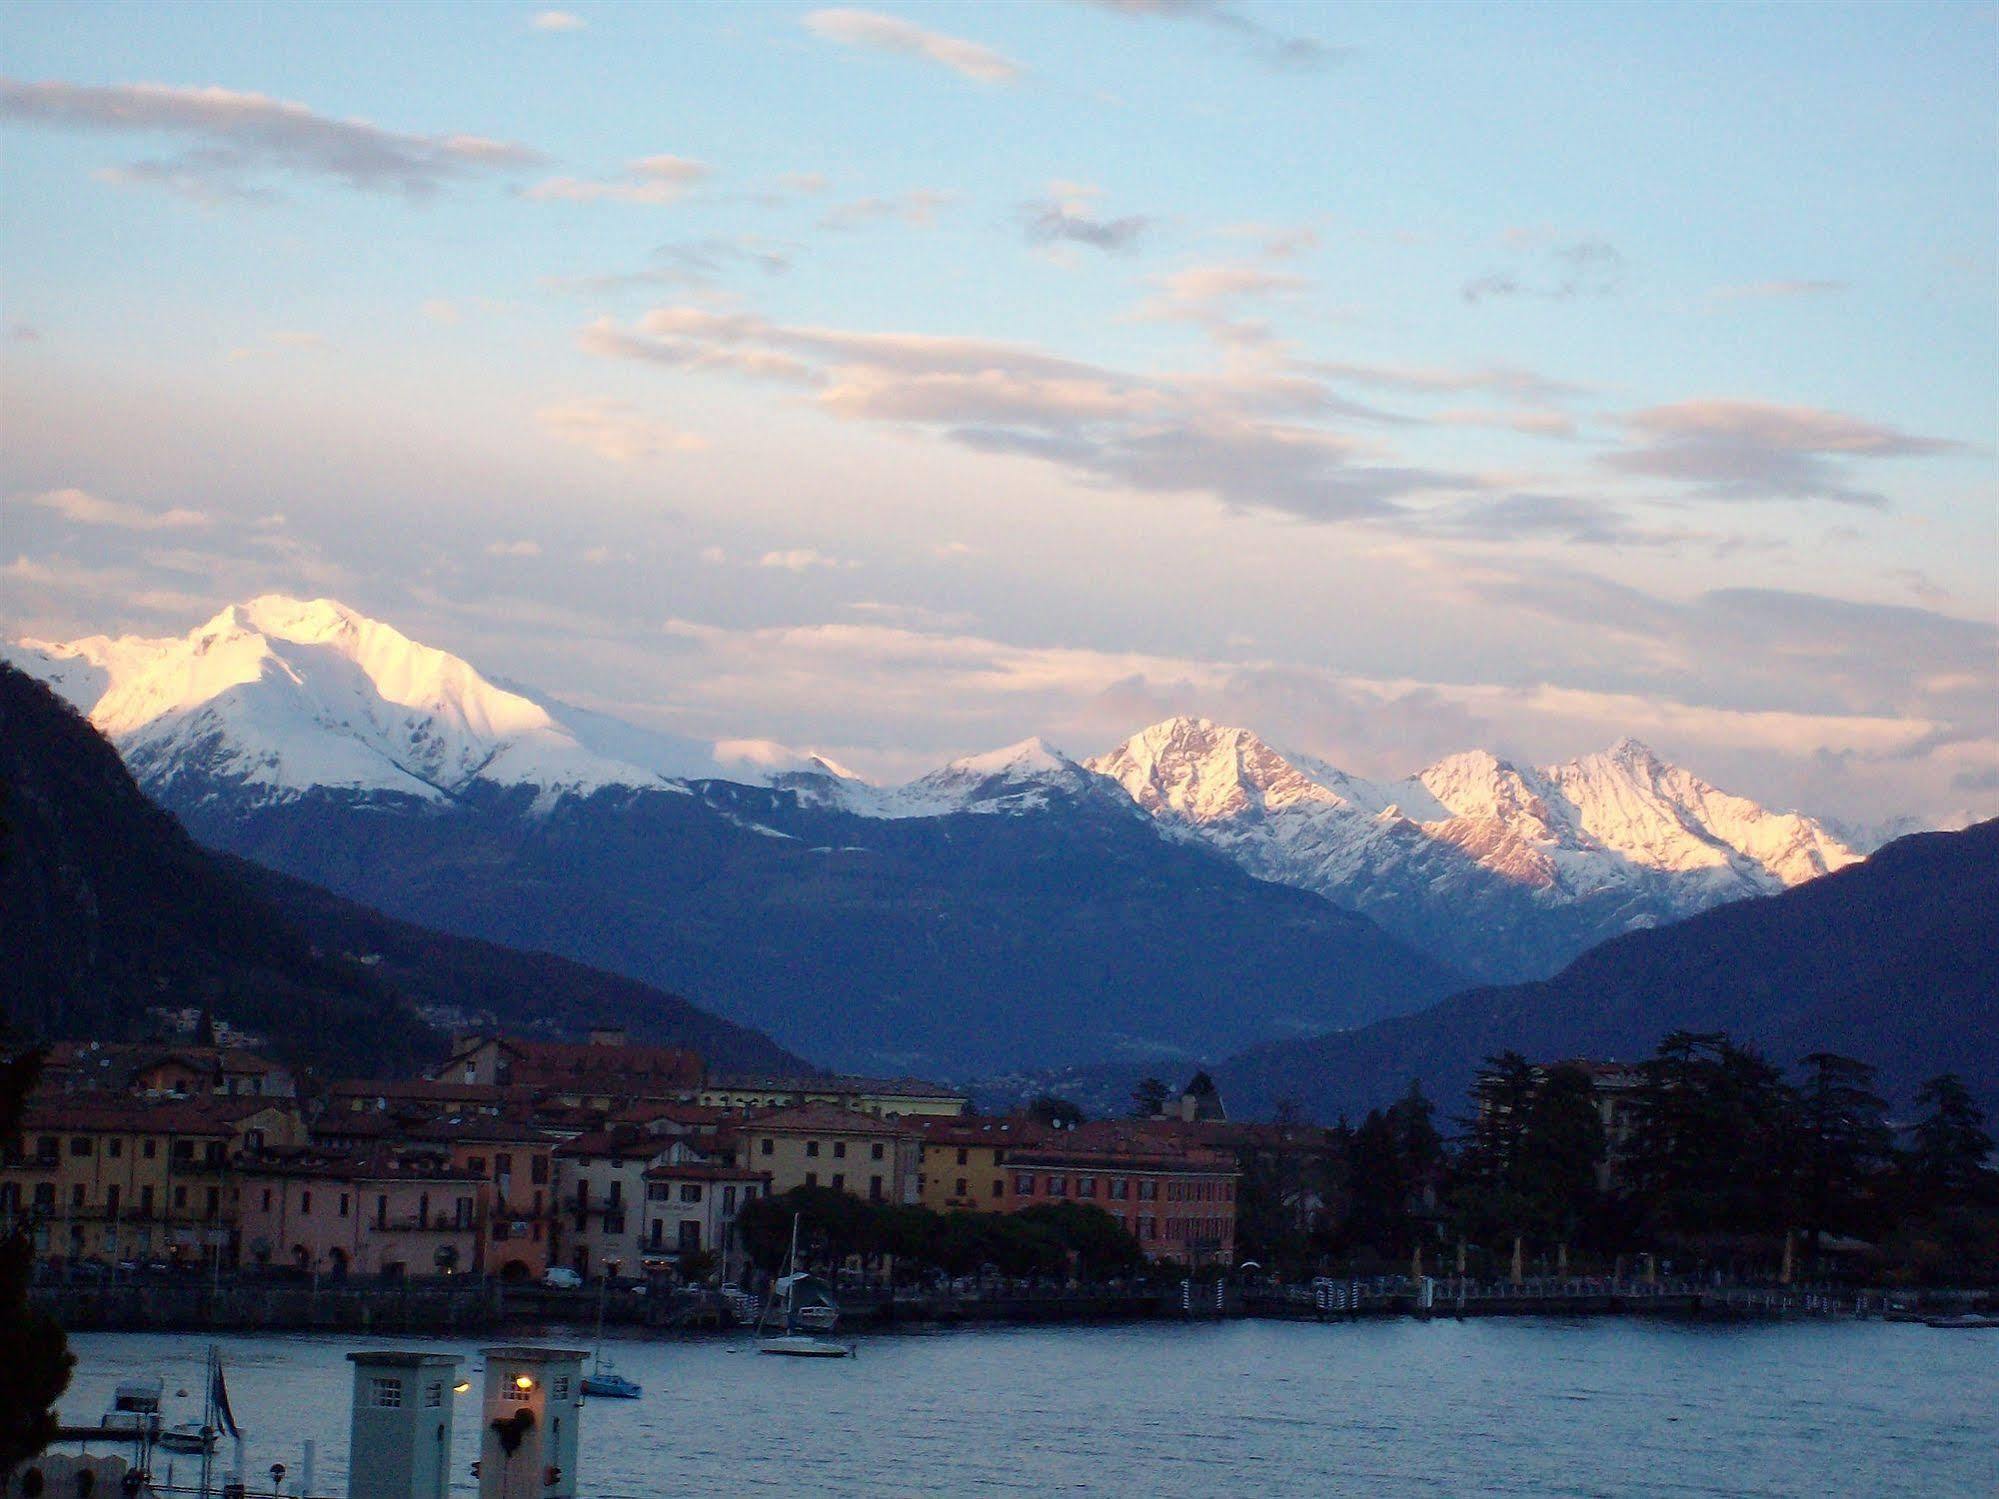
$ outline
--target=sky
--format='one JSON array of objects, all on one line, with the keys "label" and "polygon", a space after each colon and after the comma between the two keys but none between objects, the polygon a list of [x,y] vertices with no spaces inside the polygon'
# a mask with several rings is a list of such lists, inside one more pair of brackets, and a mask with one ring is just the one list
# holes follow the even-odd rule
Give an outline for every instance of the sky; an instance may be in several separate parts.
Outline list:
[{"label": "sky", "polygon": [[1208,715],[1365,775],[1399,775],[1466,747],[1545,764],[1633,735],[1732,791],[1858,823],[1999,813],[1999,235],[1999,8],[1990,5],[1326,6],[1243,0],[1071,0],[1041,5],[94,5],[45,0],[1,10],[0,630],[12,637],[183,633],[228,603],[271,591],[335,597],[501,677],[677,734],[781,740],[890,780],[1034,733],[1082,756],[1175,712]]}]

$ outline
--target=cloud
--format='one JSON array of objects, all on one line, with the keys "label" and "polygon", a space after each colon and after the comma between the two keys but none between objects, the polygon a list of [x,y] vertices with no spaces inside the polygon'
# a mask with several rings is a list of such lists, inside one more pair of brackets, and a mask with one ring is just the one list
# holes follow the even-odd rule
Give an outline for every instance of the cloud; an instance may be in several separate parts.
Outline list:
[{"label": "cloud", "polygon": [[178,507],[160,511],[150,511],[129,503],[104,499],[78,488],[70,487],[28,496],[25,502],[52,511],[79,525],[138,531],[158,531],[208,527],[212,517],[201,511]]},{"label": "cloud", "polygon": [[17,125],[176,136],[194,143],[183,155],[164,161],[144,161],[113,169],[114,180],[164,186],[176,191],[220,198],[269,196],[254,179],[272,173],[331,179],[356,190],[397,193],[418,199],[475,176],[516,171],[539,163],[540,154],[522,145],[468,134],[426,135],[390,131],[364,121],[332,119],[297,103],[215,87],[198,88],[145,84],[98,86],[0,79],[0,117]]},{"label": "cloud", "polygon": [[1850,289],[1847,282],[1835,280],[1774,280],[1718,287],[1707,295],[1711,301],[1759,300],[1807,298],[1835,295]]},{"label": "cloud", "polygon": [[663,244],[652,251],[653,264],[641,270],[549,279],[543,283],[556,289],[592,295],[602,295],[667,287],[710,286],[737,268],[754,269],[771,276],[786,274],[793,268],[796,247],[745,234],[730,236],[712,236]]},{"label": "cloud", "polygon": [[679,305],[654,309],[627,329],[603,319],[582,331],[585,352],[685,369],[733,373],[799,390],[823,411],[839,418],[915,428],[975,451],[1050,463],[1087,482],[1156,494],[1206,494],[1234,508],[1275,511],[1317,520],[1401,517],[1400,501],[1414,495],[1469,492],[1484,486],[1467,477],[1372,460],[1371,445],[1325,424],[1355,411],[1315,382],[1255,368],[1214,375],[1144,375],[1057,356],[1028,345],[988,339],[901,333],[869,333],[774,323],[753,314]]},{"label": "cloud", "polygon": [[1081,0],[1086,4],[1130,17],[1201,21],[1242,38],[1257,61],[1276,69],[1307,70],[1322,67],[1348,56],[1349,49],[1331,46],[1310,37],[1279,32],[1254,21],[1226,0]]},{"label": "cloud", "polygon": [[540,556],[542,551],[541,545],[536,541],[525,539],[490,542],[484,549],[487,555],[496,557],[519,558],[531,558]]},{"label": "cloud", "polygon": [[1486,366],[1464,369],[1343,362],[1313,362],[1307,368],[1332,380],[1421,395],[1488,394],[1524,402],[1549,403],[1589,393],[1589,387],[1547,377],[1532,371],[1510,366]]},{"label": "cloud", "polygon": [[898,221],[911,227],[934,228],[937,213],[957,199],[954,193],[924,189],[916,189],[899,195],[864,197],[834,206],[819,220],[820,228],[846,230],[888,221]]},{"label": "cloud", "polygon": [[701,451],[707,447],[706,440],[697,434],[675,429],[641,415],[629,403],[608,399],[581,399],[544,406],[535,413],[538,424],[555,439],[589,450],[612,462],[626,463],[678,453]]},{"label": "cloud", "polygon": [[828,555],[808,546],[767,551],[758,560],[758,567],[801,573],[817,569],[851,568],[857,565]]},{"label": "cloud", "polygon": [[[1461,289],[1462,299],[1475,305],[1488,300],[1523,297],[1562,301],[1610,295],[1621,288],[1627,263],[1621,252],[1602,239],[1588,239],[1569,243],[1533,247],[1533,253],[1522,266],[1507,270],[1496,270],[1468,281]],[[1508,238],[1518,245],[1528,237],[1528,232],[1514,231]]]},{"label": "cloud", "polygon": [[525,189],[521,195],[535,201],[567,201],[578,202],[611,201],[641,204],[666,204],[677,200],[712,172],[707,163],[664,153],[629,162],[622,177],[610,180],[594,180],[565,177],[548,178]]},{"label": "cloud", "polygon": [[315,332],[296,330],[276,330],[266,335],[258,344],[234,347],[227,352],[226,359],[238,362],[264,357],[285,350],[292,350],[319,353],[325,352],[330,346],[325,337]]},{"label": "cloud", "polygon": [[535,30],[555,33],[579,31],[587,28],[587,21],[571,12],[550,9],[537,12],[530,18],[529,25]]},{"label": "cloud", "polygon": [[1026,72],[1019,64],[995,50],[973,42],[932,31],[895,17],[867,10],[836,8],[811,11],[802,19],[806,28],[822,38],[847,46],[868,48],[927,60],[982,84],[1012,84]]},{"label": "cloud", "polygon": [[1109,219],[1096,216],[1092,200],[1100,195],[1097,189],[1068,184],[1053,184],[1050,196],[1022,202],[1015,213],[1028,243],[1046,245],[1066,242],[1084,245],[1108,253],[1123,253],[1134,249],[1153,221],[1140,214]]},{"label": "cloud", "polygon": [[1852,465],[1860,461],[1945,454],[1963,450],[1957,442],[1914,435],[1857,417],[1809,407],[1709,397],[1636,411],[1624,419],[1634,444],[1603,456],[1602,465],[1621,473],[1665,479],[1692,486],[1704,497],[1729,500],[1816,499],[1884,509],[1888,503],[1884,495],[1850,483]]}]

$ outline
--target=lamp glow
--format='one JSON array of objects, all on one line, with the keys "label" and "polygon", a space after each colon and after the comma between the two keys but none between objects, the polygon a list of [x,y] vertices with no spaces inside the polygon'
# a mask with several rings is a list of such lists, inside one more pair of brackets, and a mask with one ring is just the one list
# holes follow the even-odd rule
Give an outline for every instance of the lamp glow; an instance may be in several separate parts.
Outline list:
[{"label": "lamp glow", "polygon": [[459,1394],[468,1393],[472,1388],[470,1380],[460,1380],[453,1387],[454,1393]]},{"label": "lamp glow", "polygon": [[517,1376],[514,1382],[517,1388],[524,1391],[533,1389],[535,1381],[530,1375],[524,1373]]}]

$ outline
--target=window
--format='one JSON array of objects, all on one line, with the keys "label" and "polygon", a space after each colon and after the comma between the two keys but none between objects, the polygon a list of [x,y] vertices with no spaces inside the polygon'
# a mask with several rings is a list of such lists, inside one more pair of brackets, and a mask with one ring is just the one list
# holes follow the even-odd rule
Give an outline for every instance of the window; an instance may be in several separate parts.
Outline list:
[{"label": "window", "polygon": [[378,1228],[386,1226],[388,1209],[388,1200],[386,1195],[378,1195],[376,1206],[376,1224]]},{"label": "window", "polygon": [[339,1195],[338,1206],[338,1216],[344,1218],[349,1216],[350,1208],[350,1194],[343,1192]]},{"label": "window", "polygon": [[93,1142],[89,1137],[85,1136],[72,1137],[70,1151],[71,1155],[75,1157],[87,1157],[93,1154]]},{"label": "window", "polygon": [[370,1405],[379,1408],[400,1408],[403,1404],[403,1384],[398,1378],[374,1377],[370,1381]]},{"label": "window", "polygon": [[818,1185],[818,1176],[816,1172],[809,1171],[805,1173],[804,1186],[813,1187]]},{"label": "window", "polygon": [[265,1187],[261,1194],[261,1206],[262,1210],[267,1212],[272,1208],[273,1195],[271,1189]]},{"label": "window", "polygon": [[219,1167],[225,1164],[226,1156],[226,1145],[222,1142],[208,1142],[205,1147],[204,1156],[205,1164],[210,1167]]},{"label": "window", "polygon": [[173,1142],[172,1157],[176,1162],[189,1163],[193,1161],[195,1153],[195,1142],[191,1140],[177,1140]]},{"label": "window", "polygon": [[968,1164],[968,1149],[961,1147],[956,1150],[956,1164],[963,1166]]},{"label": "window", "polygon": [[310,1191],[306,1190],[301,1193],[299,1213],[303,1216],[310,1215],[311,1211],[312,1195]]},{"label": "window", "polygon": [[[964,1178],[957,1178],[955,1185],[954,1197],[963,1198],[968,1195],[968,1180]],[[878,1182],[880,1178],[874,1178]]]},{"label": "window", "polygon": [[494,1172],[497,1177],[510,1176],[512,1164],[510,1153],[496,1153],[494,1160]]},{"label": "window", "polygon": [[183,1186],[175,1186],[173,1204],[176,1209],[184,1209],[187,1204],[187,1188]]},{"label": "window", "polygon": [[59,1140],[54,1136],[38,1137],[36,1153],[39,1158],[45,1161],[53,1161],[59,1156]]},{"label": "window", "polygon": [[1138,1184],[1138,1196],[1140,1200],[1149,1201],[1158,1200],[1158,1182],[1154,1180],[1140,1180]]},{"label": "window", "polygon": [[679,1200],[684,1203],[699,1203],[702,1199],[702,1189],[699,1183],[688,1182],[680,1184],[679,1191]]},{"label": "window", "polygon": [[723,1200],[722,1207],[725,1215],[734,1213],[736,1205],[736,1187],[727,1185],[723,1190]]},{"label": "window", "polygon": [[472,1197],[457,1197],[455,1204],[455,1227],[462,1230],[469,1228],[472,1224],[474,1205]]},{"label": "window", "polygon": [[834,1191],[843,1191],[845,1186],[844,1179],[844,1173],[834,1173],[831,1178],[831,1186]]},{"label": "window", "polygon": [[992,1183],[992,1196],[996,1198],[1004,1197],[1004,1182],[1002,1178],[996,1176]]},{"label": "window", "polygon": [[1113,1199],[1123,1200],[1128,1198],[1130,1183],[1128,1178],[1110,1178],[1108,1185],[1108,1196]]},{"label": "window", "polygon": [[55,1204],[55,1184],[50,1182],[36,1183],[34,1190],[34,1202],[37,1209],[52,1211]]},{"label": "window", "polygon": [[205,1194],[205,1216],[212,1221],[220,1217],[220,1190],[215,1187],[208,1187]]},{"label": "window", "polygon": [[486,1159],[482,1156],[470,1156],[467,1162],[468,1169],[472,1174],[484,1176],[486,1170]]},{"label": "window", "polygon": [[1046,1193],[1050,1196],[1067,1196],[1069,1183],[1066,1177],[1050,1175],[1046,1181]]},{"label": "window", "polygon": [[442,1399],[443,1387],[442,1381],[431,1381],[425,1383],[423,1404],[425,1409],[440,1409],[443,1403]]},{"label": "window", "polygon": [[149,1160],[155,1159],[157,1152],[157,1141],[152,1138],[147,1138],[142,1141],[141,1155],[144,1159]]},{"label": "window", "polygon": [[113,1138],[107,1142],[107,1155],[114,1160],[122,1157],[123,1140],[119,1138]]},{"label": "window", "polygon": [[120,1187],[116,1184],[111,1184],[106,1188],[105,1203],[106,1215],[115,1217],[118,1211],[120,1196]]},{"label": "window", "polygon": [[1078,1179],[1078,1196],[1084,1198],[1094,1198],[1096,1194],[1096,1178],[1089,1176],[1085,1176]]},{"label": "window", "polygon": [[617,1208],[622,1206],[622,1179],[614,1179],[609,1183],[606,1204],[607,1208]]},{"label": "window", "polygon": [[531,1166],[530,1175],[532,1184],[545,1185],[549,1179],[549,1160],[547,1156],[538,1154],[531,1158]]},{"label": "window", "polygon": [[884,1146],[880,1143],[874,1143],[871,1148],[871,1159],[879,1161],[884,1159]]},{"label": "window", "polygon": [[681,1252],[690,1252],[699,1251],[701,1244],[701,1224],[695,1220],[683,1220],[677,1226],[677,1249]]},{"label": "window", "polygon": [[760,1154],[768,1156],[773,1154],[774,1144],[773,1140],[769,1138],[763,1138],[760,1142]]},{"label": "window", "polygon": [[140,1211],[142,1215],[148,1216],[152,1214],[154,1206],[154,1188],[150,1185],[141,1186]]},{"label": "window", "polygon": [[83,1184],[79,1183],[72,1186],[71,1202],[73,1208],[82,1208],[85,1204],[85,1195],[86,1189]]},{"label": "window", "polygon": [[820,1142],[816,1140],[807,1140],[805,1153],[808,1158],[817,1158],[820,1154]]},{"label": "window", "polygon": [[558,1401],[565,1401],[569,1398],[570,1382],[569,1377],[565,1375],[556,1378],[552,1383],[551,1398]]},{"label": "window", "polygon": [[1034,1195],[1035,1187],[1035,1178],[1032,1174],[1024,1173],[1018,1173],[1016,1180],[1016,1195],[1025,1197]]},{"label": "window", "polygon": [[844,1159],[846,1156],[846,1143],[843,1141],[834,1141],[832,1149],[833,1157],[837,1159]]},{"label": "window", "polygon": [[878,1202],[884,1199],[884,1185],[883,1178],[877,1175],[870,1178],[870,1199]]}]

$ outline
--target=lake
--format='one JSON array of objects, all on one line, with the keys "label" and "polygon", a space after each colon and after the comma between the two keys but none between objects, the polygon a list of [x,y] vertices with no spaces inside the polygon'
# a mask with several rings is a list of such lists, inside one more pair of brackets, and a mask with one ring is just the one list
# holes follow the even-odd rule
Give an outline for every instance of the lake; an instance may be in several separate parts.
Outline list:
[{"label": "lake", "polygon": [[[641,1401],[590,1401],[583,1410],[582,1493],[601,1499],[784,1492],[837,1495],[1909,1495],[1932,1499],[1999,1494],[1999,1335],[1874,1322],[1715,1324],[1609,1318],[1370,1321],[1327,1325],[1257,1322],[891,1332],[863,1337],[851,1362],[760,1358],[746,1339],[620,1340],[607,1346],[621,1371],[645,1384]],[[359,1348],[414,1347],[467,1354],[505,1337],[462,1342],[285,1335],[220,1338],[235,1409],[249,1435],[252,1474],[281,1459],[298,1475],[302,1438],[316,1439],[319,1494],[344,1495],[351,1370],[344,1355]],[[167,1378],[169,1421],[199,1416],[203,1339],[192,1335],[83,1333],[71,1340],[80,1361],[63,1415],[93,1422],[120,1379],[156,1372]],[[455,1423],[457,1489],[470,1495],[478,1425],[476,1394],[464,1398]],[[584,1348],[589,1333],[572,1329],[525,1341]]]}]

